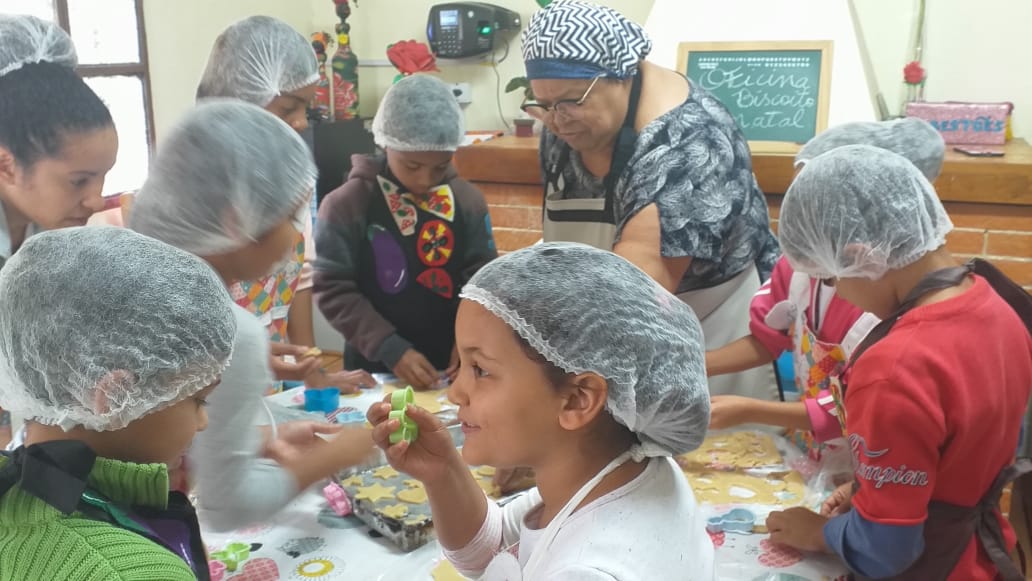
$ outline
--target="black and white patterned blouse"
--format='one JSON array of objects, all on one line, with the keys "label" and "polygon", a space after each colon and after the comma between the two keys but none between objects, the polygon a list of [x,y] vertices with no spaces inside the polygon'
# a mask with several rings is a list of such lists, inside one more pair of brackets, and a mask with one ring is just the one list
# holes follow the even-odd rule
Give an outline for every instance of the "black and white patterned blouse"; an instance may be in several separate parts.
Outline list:
[{"label": "black and white patterned blouse", "polygon": [[[666,257],[694,257],[676,292],[712,287],[729,279],[755,263],[763,280],[768,277],[780,253],[777,241],[770,228],[767,203],[752,171],[751,156],[746,139],[725,107],[710,93],[690,80],[690,94],[685,103],[661,116],[643,128],[636,141],[635,150],[617,183],[615,205],[618,241],[627,222],[647,205],[656,204],[659,210],[661,233],[661,256]],[[577,152],[570,150],[569,161],[564,171],[565,198],[585,198],[604,197],[602,180],[586,170]],[[541,153],[542,168],[552,166],[568,145],[546,129],[542,134]]]}]

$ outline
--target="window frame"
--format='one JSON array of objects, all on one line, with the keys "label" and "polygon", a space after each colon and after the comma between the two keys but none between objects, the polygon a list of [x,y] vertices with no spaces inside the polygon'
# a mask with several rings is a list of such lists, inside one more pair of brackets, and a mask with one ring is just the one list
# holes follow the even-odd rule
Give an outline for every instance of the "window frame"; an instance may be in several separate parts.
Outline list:
[{"label": "window frame", "polygon": [[[134,0],[137,24],[137,38],[139,59],[135,62],[92,64],[76,66],[76,70],[83,78],[102,77],[135,76],[141,79],[145,112],[146,140],[152,152],[155,144],[153,104],[146,37],[146,29],[144,15],[143,0]],[[69,0],[53,0],[58,25],[71,35],[72,25],[69,14],[68,4]]]}]

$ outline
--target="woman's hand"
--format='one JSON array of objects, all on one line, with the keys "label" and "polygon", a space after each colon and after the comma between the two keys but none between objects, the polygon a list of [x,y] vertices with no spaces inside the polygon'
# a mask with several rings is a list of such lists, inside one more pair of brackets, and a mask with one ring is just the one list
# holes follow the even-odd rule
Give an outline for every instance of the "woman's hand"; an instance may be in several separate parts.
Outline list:
[{"label": "woman's hand", "polygon": [[312,388],[339,387],[342,394],[356,393],[362,388],[370,388],[377,385],[376,380],[367,372],[363,370],[333,372],[329,373],[320,368],[309,374],[305,379],[305,387]]},{"label": "woman's hand", "polygon": [[419,430],[417,438],[411,443],[404,441],[392,445],[389,441],[390,434],[401,426],[399,421],[388,417],[391,410],[390,395],[381,403],[375,404],[367,411],[367,419],[373,426],[372,438],[376,445],[383,449],[391,466],[398,470],[409,474],[425,483],[435,481],[446,475],[457,460],[461,463],[461,458],[447,429],[437,418],[425,410],[410,404],[406,410],[407,417],[414,421]]},{"label": "woman's hand", "polygon": [[711,396],[710,429],[716,430],[730,428],[750,421],[749,415],[757,400],[740,396],[727,395],[719,396]]},{"label": "woman's hand", "polygon": [[438,379],[437,371],[422,353],[414,349],[408,349],[403,355],[393,370],[394,374],[405,383],[417,390],[428,390],[435,384]]},{"label": "woman's hand", "polygon": [[[270,365],[276,379],[282,381],[303,381],[310,375],[318,371],[322,364],[320,357],[302,357],[312,349],[310,347],[300,346],[276,342],[272,342],[270,346],[271,356]],[[294,356],[296,363],[289,363],[282,358],[287,355]]]},{"label": "woman's hand", "polygon": [[831,495],[822,505],[820,514],[827,517],[832,517],[844,514],[851,509],[851,501],[853,494],[853,482],[851,481],[837,487]]}]

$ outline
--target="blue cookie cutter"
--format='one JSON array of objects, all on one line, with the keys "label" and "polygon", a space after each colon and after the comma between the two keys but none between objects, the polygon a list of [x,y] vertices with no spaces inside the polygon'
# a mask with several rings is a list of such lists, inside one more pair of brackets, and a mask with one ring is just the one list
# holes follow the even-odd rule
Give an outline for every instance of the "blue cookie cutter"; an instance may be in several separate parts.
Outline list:
[{"label": "blue cookie cutter", "polygon": [[752,511],[740,508],[736,508],[724,514],[709,518],[706,527],[707,531],[715,534],[723,532],[729,532],[745,534],[752,534],[756,519],[756,515]]},{"label": "blue cookie cutter", "polygon": [[318,389],[306,389],[304,393],[304,410],[310,412],[321,412],[329,414],[337,410],[339,406],[340,398],[340,392],[339,388],[333,387]]}]

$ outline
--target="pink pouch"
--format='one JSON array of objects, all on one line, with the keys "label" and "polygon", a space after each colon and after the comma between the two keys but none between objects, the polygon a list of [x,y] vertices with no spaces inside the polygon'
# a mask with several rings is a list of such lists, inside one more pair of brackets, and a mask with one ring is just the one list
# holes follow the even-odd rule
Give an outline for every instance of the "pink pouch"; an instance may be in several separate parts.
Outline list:
[{"label": "pink pouch", "polygon": [[911,102],[906,105],[905,115],[926,120],[940,132],[947,144],[1001,145],[1005,143],[1008,118],[1013,107],[1010,103],[920,102]]}]

